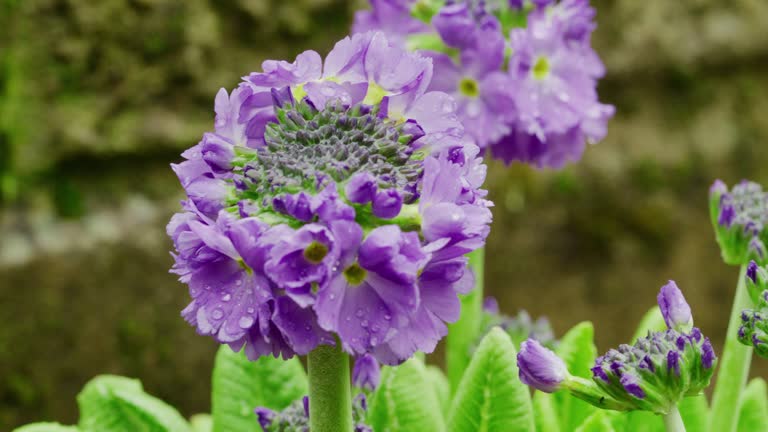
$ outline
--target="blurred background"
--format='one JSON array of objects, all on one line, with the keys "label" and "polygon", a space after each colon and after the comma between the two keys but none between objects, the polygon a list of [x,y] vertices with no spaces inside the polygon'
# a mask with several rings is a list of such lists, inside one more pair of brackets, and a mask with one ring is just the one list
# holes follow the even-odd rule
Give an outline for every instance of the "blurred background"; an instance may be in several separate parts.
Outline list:
[{"label": "blurred background", "polygon": [[[87,379],[104,372],[141,378],[148,391],[174,404],[186,415],[209,411],[210,375],[215,343],[197,335],[178,315],[188,300],[187,290],[168,273],[171,261],[164,227],[183,193],[168,165],[213,125],[213,97],[221,86],[230,88],[267,58],[290,59],[310,47],[324,53],[348,31],[353,11],[363,3],[349,0],[0,0],[0,431],[33,420],[50,419],[72,424],[77,418],[75,396]],[[764,0],[594,0],[600,23],[593,42],[610,71],[600,87],[602,99],[618,107],[606,141],[588,149],[582,162],[559,172],[491,163],[487,185],[496,204],[487,257],[488,292],[498,298],[503,311],[512,314],[524,307],[534,316],[548,314],[558,335],[583,319],[595,322],[599,350],[627,341],[641,315],[654,304],[658,287],[675,278],[692,304],[696,323],[721,346],[738,271],[721,263],[708,218],[707,189],[717,176],[731,183],[745,177],[768,184],[768,3]],[[768,375],[768,361],[755,359],[754,375]]]}]

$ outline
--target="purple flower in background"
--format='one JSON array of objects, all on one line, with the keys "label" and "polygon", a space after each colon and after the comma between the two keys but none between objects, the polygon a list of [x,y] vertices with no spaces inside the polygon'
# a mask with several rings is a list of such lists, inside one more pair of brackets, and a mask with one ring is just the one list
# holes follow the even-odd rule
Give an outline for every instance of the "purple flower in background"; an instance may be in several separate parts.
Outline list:
[{"label": "purple flower in background", "polygon": [[377,29],[393,36],[409,47],[433,58],[435,73],[430,89],[450,93],[457,102],[457,113],[469,137],[482,149],[490,149],[493,156],[506,162],[519,161],[539,167],[558,168],[581,157],[588,143],[600,142],[607,134],[607,123],[614,114],[614,106],[599,103],[596,89],[598,80],[606,74],[603,63],[591,47],[591,35],[597,26],[595,21],[596,13],[587,0],[535,0],[529,8],[523,1],[495,2],[451,0],[441,5],[407,1],[372,1],[370,12],[360,12],[353,30],[357,32]]},{"label": "purple flower in background", "polygon": [[690,331],[693,326],[693,320],[690,307],[686,301],[682,293],[674,281],[669,281],[669,283],[663,286],[660,291],[657,298],[660,309],[668,328],[680,331]]},{"label": "purple flower in background", "polygon": [[352,381],[354,386],[363,389],[371,391],[375,390],[378,386],[380,381],[380,367],[378,362],[372,355],[366,354],[356,358],[352,375]]},{"label": "purple flower in background", "polygon": [[520,351],[517,356],[517,363],[519,370],[519,375],[520,379],[523,383],[543,392],[551,393],[557,391],[560,387],[561,383],[568,378],[569,374],[564,362],[552,351],[544,347],[537,341],[533,339],[529,339],[521,344]]},{"label": "purple flower in background", "polygon": [[767,259],[765,242],[768,238],[766,227],[768,223],[768,195],[759,184],[745,180],[737,184],[729,191],[727,186],[721,180],[716,180],[710,189],[710,215],[723,258],[726,263],[733,265],[746,265],[750,260],[754,260],[759,264],[765,264]]},{"label": "purple flower in background", "polygon": [[206,133],[201,142],[184,153],[185,161],[173,166],[189,198],[167,226],[176,251],[173,271],[189,286],[192,301],[181,315],[201,333],[245,352],[251,360],[267,354],[287,356],[307,354],[320,344],[335,345],[337,339],[348,353],[389,364],[401,363],[418,350],[430,352],[447,331],[446,323],[458,320],[459,296],[472,288],[473,280],[464,255],[482,246],[489,231],[491,205],[481,187],[486,173],[478,148],[465,139],[450,95],[429,90],[433,70],[430,58],[408,52],[379,33],[364,33],[340,40],[324,60],[312,50],[300,54],[293,62],[265,60],[261,72],[250,73],[233,92],[220,91],[216,98],[215,132]]}]

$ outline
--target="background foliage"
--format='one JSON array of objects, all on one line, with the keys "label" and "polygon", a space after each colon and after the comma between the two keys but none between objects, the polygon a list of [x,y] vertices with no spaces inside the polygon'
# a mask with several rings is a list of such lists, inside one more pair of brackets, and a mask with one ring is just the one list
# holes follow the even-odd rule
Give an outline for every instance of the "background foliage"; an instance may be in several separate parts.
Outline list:
[{"label": "background foliage", "polygon": [[[211,127],[213,97],[220,86],[230,87],[267,58],[289,58],[309,47],[324,52],[347,32],[356,3],[340,0],[0,0],[0,323],[0,431],[31,420],[54,419],[71,424],[77,419],[75,396],[93,374],[112,373],[140,378],[148,391],[178,407],[184,415],[210,410],[210,375],[216,346],[187,327],[178,315],[188,296],[167,270],[171,263],[163,229],[182,192],[167,165]],[[607,141],[588,150],[583,162],[558,173],[492,163],[488,186],[496,203],[494,229],[488,245],[487,284],[508,314],[525,307],[534,315],[548,313],[559,335],[581,320],[592,319],[599,351],[626,340],[666,279],[676,279],[692,305],[697,323],[716,343],[722,340],[738,270],[722,265],[709,225],[705,192],[715,176],[732,183],[745,176],[768,184],[768,46],[768,4],[763,0],[685,0],[593,0],[599,12],[595,46],[607,63],[609,75],[600,88],[603,99],[618,106]],[[754,374],[768,374],[766,360],[755,359]]]}]

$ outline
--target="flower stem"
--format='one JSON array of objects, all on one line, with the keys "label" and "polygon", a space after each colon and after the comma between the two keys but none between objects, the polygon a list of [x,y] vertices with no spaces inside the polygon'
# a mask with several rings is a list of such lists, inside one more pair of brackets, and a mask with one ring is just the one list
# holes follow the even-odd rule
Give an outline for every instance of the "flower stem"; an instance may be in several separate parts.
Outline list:
[{"label": "flower stem", "polygon": [[663,417],[664,421],[665,428],[667,432],[685,432],[686,429],[679,411],[677,406],[673,406],[668,414]]},{"label": "flower stem", "polygon": [[310,424],[312,432],[352,432],[352,409],[350,383],[349,356],[341,350],[341,344],[337,341],[336,346],[320,345],[308,355],[309,394]]},{"label": "flower stem", "polygon": [[449,331],[446,342],[446,365],[451,391],[455,392],[470,361],[470,347],[476,340],[481,329],[484,279],[484,247],[469,254],[469,265],[475,275],[475,288],[469,293],[461,297],[461,316],[457,322],[449,326]]},{"label": "flower stem", "polygon": [[722,355],[720,361],[720,365],[713,396],[710,426],[709,430],[719,432],[732,432],[736,429],[739,399],[747,381],[753,349],[749,346],[743,345],[737,340],[737,334],[740,323],[740,317],[742,310],[752,307],[752,303],[745,285],[746,265],[742,265],[740,273]]}]

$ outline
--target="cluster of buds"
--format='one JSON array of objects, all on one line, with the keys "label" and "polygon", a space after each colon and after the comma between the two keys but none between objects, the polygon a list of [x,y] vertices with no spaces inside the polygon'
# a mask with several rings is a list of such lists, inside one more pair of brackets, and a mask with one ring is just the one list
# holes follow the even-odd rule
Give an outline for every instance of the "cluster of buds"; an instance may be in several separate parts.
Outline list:
[{"label": "cluster of buds", "polygon": [[768,195],[759,184],[745,180],[741,181],[729,191],[727,185],[720,180],[716,180],[710,189],[709,202],[711,219],[715,230],[717,241],[720,245],[723,258],[727,264],[740,266],[745,264],[751,259],[763,264],[768,257],[765,243],[768,239],[768,232],[766,228],[768,221]]},{"label": "cluster of buds", "polygon": [[[309,409],[309,397],[305,395],[302,399],[295,401],[287,407],[281,411],[276,411],[263,407],[259,407],[255,409],[259,424],[264,432],[310,432]],[[372,428],[364,423],[365,416],[367,411],[367,400],[363,394],[359,394],[353,401],[353,408],[354,432],[373,432]]]},{"label": "cluster of buds", "polygon": [[501,313],[496,299],[492,297],[487,297],[484,301],[480,336],[473,347],[473,351],[479,344],[481,339],[495,327],[499,327],[509,335],[516,347],[520,346],[522,342],[528,339],[534,339],[546,347],[552,349],[556,348],[559,342],[555,337],[553,329],[549,320],[543,316],[533,319],[527,311],[521,309],[515,316],[509,316]]},{"label": "cluster of buds", "polygon": [[738,339],[742,344],[754,347],[756,353],[762,357],[768,358],[768,271],[764,268],[759,267],[753,260],[747,268],[746,281],[746,286],[755,305],[755,309],[747,309],[742,311],[741,318],[742,323],[738,331]]},{"label": "cluster of buds", "polygon": [[698,395],[709,385],[717,360],[710,341],[693,324],[690,308],[675,283],[671,281],[659,292],[658,302],[668,328],[660,332],[649,332],[647,336],[639,339],[632,345],[623,344],[617,349],[612,349],[596,359],[591,381],[571,375],[564,362],[551,351],[532,339],[524,342],[518,355],[518,363],[521,381],[539,390],[551,393],[562,389],[600,408],[623,411],[642,410],[665,415],[684,397]]}]

